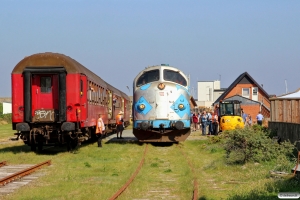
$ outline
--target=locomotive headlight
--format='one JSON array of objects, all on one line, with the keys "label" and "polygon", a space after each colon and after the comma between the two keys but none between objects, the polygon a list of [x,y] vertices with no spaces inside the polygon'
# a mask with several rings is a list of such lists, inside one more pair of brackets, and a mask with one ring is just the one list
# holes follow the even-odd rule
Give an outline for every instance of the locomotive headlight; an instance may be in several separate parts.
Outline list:
[{"label": "locomotive headlight", "polygon": [[137,107],[141,110],[144,110],[145,109],[145,105],[143,104],[141,104]]},{"label": "locomotive headlight", "polygon": [[159,88],[157,89],[163,90],[165,88],[165,84],[163,83],[159,83],[157,87]]},{"label": "locomotive headlight", "polygon": [[179,110],[184,110],[185,108],[186,107],[182,104],[179,104],[178,106]]}]

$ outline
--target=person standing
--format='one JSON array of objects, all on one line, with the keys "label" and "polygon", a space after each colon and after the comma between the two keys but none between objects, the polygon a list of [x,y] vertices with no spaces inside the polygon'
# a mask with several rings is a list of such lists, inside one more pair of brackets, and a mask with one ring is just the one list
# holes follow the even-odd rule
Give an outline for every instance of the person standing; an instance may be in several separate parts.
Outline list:
[{"label": "person standing", "polygon": [[198,117],[197,130],[201,130],[201,127],[200,129],[201,125],[201,116],[200,112],[198,112],[197,117]]},{"label": "person standing", "polygon": [[213,134],[212,119],[212,112],[208,112],[207,115],[207,121],[208,131],[208,135],[209,135]]},{"label": "person standing", "polygon": [[102,139],[104,135],[105,131],[105,127],[104,123],[102,119],[102,115],[100,114],[99,113],[99,117],[97,121],[96,128],[96,134],[98,143],[98,147],[102,147]]},{"label": "person standing", "polygon": [[241,109],[242,116],[244,124],[246,124],[247,118],[247,114],[243,111],[245,110]]},{"label": "person standing", "polygon": [[218,135],[218,125],[219,125],[217,112],[215,111],[213,115],[212,116],[212,126],[213,130],[212,134],[214,135]]},{"label": "person standing", "polygon": [[[123,139],[122,134],[122,133],[124,129],[123,122],[124,122],[123,117],[123,113],[121,110],[116,117],[117,131],[117,139]],[[119,136],[120,134],[120,138]]]},{"label": "person standing", "polygon": [[257,123],[258,125],[262,126],[262,122],[264,117],[263,116],[261,113],[261,112],[260,110],[257,116],[256,115]]},{"label": "person standing", "polygon": [[194,112],[192,119],[193,121],[193,131],[196,131],[197,130],[198,118]]},{"label": "person standing", "polygon": [[206,134],[207,120],[207,116],[206,111],[203,111],[202,115],[201,116],[201,120],[202,134],[204,137]]},{"label": "person standing", "polygon": [[252,126],[252,118],[250,114],[249,114],[247,118],[247,124],[248,126]]},{"label": "person standing", "polygon": [[220,124],[221,117],[220,114],[220,109],[219,104],[216,104],[215,109],[214,109],[216,114],[218,117],[218,124]]}]

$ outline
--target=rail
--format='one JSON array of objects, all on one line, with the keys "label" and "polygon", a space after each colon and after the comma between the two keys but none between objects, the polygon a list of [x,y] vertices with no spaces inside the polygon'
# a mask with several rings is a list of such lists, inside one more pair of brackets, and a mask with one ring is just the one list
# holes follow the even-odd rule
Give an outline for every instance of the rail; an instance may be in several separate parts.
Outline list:
[{"label": "rail", "polygon": [[118,198],[121,194],[130,184],[134,179],[139,172],[143,165],[145,160],[145,156],[147,152],[148,146],[148,144],[146,144],[143,156],[138,167],[134,173],[132,175],[128,181],[108,200],[114,200]]},{"label": "rail", "polygon": [[6,161],[1,161],[0,163],[0,167],[5,166],[6,165]]},{"label": "rail", "polygon": [[32,173],[38,169],[39,169],[45,165],[51,165],[51,160],[46,161],[41,163],[28,168],[15,173],[11,175],[5,177],[1,179],[0,180],[0,186],[3,186],[9,183],[14,180],[19,179],[20,179],[20,178]]},{"label": "rail", "polygon": [[198,198],[198,184],[196,176],[195,170],[190,160],[187,155],[182,148],[178,145],[179,148],[184,155],[187,160],[189,166],[192,172],[194,177],[193,176],[194,182],[194,186],[192,199],[195,200],[199,199]]}]

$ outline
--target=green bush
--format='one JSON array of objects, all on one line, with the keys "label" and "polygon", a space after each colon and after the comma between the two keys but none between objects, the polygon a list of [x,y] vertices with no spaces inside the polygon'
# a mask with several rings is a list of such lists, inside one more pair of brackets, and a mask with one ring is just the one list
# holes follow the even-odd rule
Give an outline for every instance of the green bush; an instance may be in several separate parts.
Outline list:
[{"label": "green bush", "polygon": [[255,162],[259,162],[275,160],[280,156],[286,156],[291,159],[293,156],[294,145],[289,142],[283,142],[279,144],[275,141],[269,137],[270,134],[267,128],[261,128],[257,126],[252,127],[247,127],[243,129],[236,129],[231,131],[227,131],[221,134],[224,140],[222,144],[225,150],[227,155],[226,159],[228,163],[240,163],[242,164],[250,161]]},{"label": "green bush", "polygon": [[0,120],[2,121],[6,121],[7,123],[11,123],[12,121],[12,114],[11,113],[9,114],[3,114],[3,103],[0,103]]},{"label": "green bush", "polygon": [[1,112],[0,116],[0,120],[5,121],[8,123],[11,123],[12,121],[12,114],[11,113],[7,114],[2,114]]}]

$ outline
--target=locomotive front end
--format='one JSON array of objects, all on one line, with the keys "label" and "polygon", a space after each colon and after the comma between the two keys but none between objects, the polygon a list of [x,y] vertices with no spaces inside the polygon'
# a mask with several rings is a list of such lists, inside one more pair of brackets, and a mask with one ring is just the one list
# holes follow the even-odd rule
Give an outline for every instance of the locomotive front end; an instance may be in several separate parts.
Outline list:
[{"label": "locomotive front end", "polygon": [[162,66],[154,66],[148,68],[137,76],[134,82],[134,89],[133,116],[134,120],[133,127],[133,133],[140,141],[147,142],[177,142],[186,140],[190,133],[190,106],[189,102],[190,96],[188,91],[187,80],[185,76],[177,68]]}]

